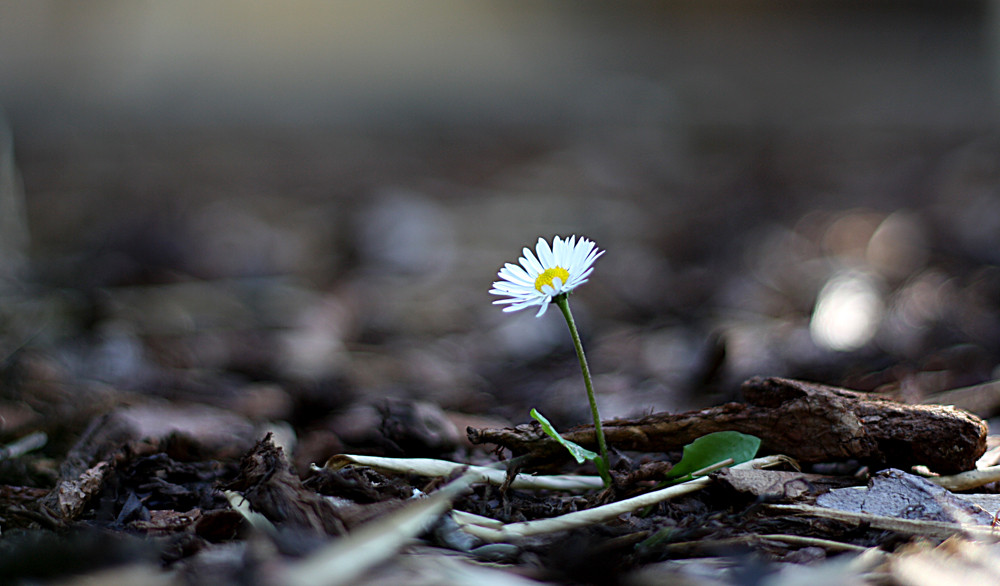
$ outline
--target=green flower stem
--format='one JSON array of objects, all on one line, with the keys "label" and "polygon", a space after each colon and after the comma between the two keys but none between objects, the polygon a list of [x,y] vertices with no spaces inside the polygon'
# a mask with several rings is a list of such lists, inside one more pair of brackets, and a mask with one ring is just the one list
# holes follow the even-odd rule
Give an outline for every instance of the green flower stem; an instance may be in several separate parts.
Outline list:
[{"label": "green flower stem", "polygon": [[[553,302],[557,304],[566,319],[580,364],[593,418],[599,451],[600,455],[606,466],[611,466],[608,458],[607,447],[600,416],[596,402],[591,376],[581,340],[569,306],[567,293],[553,297]],[[610,485],[610,477],[605,477],[606,473],[602,472],[602,476],[606,485]]]}]

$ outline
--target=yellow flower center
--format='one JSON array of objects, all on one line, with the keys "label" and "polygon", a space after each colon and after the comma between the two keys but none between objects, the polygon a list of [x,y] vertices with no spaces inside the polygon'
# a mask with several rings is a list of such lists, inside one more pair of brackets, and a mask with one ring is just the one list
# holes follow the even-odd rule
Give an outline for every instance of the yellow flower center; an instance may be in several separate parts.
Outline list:
[{"label": "yellow flower center", "polygon": [[547,269],[536,278],[535,283],[535,287],[540,293],[544,293],[543,288],[545,285],[552,286],[555,278],[559,278],[564,285],[568,280],[569,274],[567,270],[561,267],[556,266],[556,267]]}]

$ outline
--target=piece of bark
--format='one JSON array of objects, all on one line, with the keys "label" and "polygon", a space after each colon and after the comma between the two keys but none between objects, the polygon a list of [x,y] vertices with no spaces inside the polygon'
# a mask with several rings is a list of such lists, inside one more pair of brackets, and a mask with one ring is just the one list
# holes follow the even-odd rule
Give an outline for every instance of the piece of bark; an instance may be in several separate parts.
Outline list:
[{"label": "piece of bark", "polygon": [[103,490],[105,481],[115,468],[115,460],[122,455],[127,445],[133,448],[138,439],[134,427],[113,412],[95,417],[73,447],[69,451],[60,466],[58,483],[54,489],[36,503],[38,510],[63,522],[72,522],[83,513],[88,503]]},{"label": "piece of bark", "polygon": [[288,462],[281,448],[274,445],[270,433],[262,439],[242,458],[238,477],[224,488],[241,492],[253,510],[260,513],[275,524],[321,535],[341,535],[376,518],[405,506],[407,501],[403,499],[387,500],[369,504],[344,502],[336,506],[333,501],[305,487]]},{"label": "piece of bark", "polygon": [[339,535],[346,533],[346,527],[333,506],[321,496],[303,486],[301,480],[293,472],[280,447],[275,447],[270,434],[266,435],[242,458],[238,477],[224,488],[240,491],[254,510],[262,514],[274,523],[320,534]]},{"label": "piece of bark", "polygon": [[816,502],[817,506],[851,512],[857,512],[888,517],[942,522],[990,525],[993,519],[992,514],[980,507],[958,498],[949,491],[923,478],[895,469],[886,469],[871,477],[867,488],[836,489],[819,496]]},{"label": "piece of bark", "polygon": [[[975,416],[952,407],[933,405],[910,405],[854,391],[788,379],[755,377],[745,382],[742,388],[745,403],[730,403],[707,409],[679,414],[660,413],[633,420],[613,420],[603,424],[608,445],[618,449],[640,451],[673,451],[708,433],[733,430],[759,437],[765,450],[785,454],[806,463],[855,459],[878,466],[892,466],[905,469],[920,463],[940,473],[953,473],[974,468],[976,461],[986,450],[987,425]],[[468,429],[469,440],[475,444],[495,444],[509,449],[516,455],[528,455],[530,466],[564,459],[564,449],[545,435],[537,424],[525,424],[512,429]],[[597,446],[592,426],[580,426],[562,434],[564,438],[590,448]]]},{"label": "piece of bark", "polygon": [[61,518],[68,521],[76,519],[84,510],[89,501],[103,490],[104,483],[114,468],[106,462],[100,462],[96,466],[80,475],[79,479],[61,482],[53,493],[56,499]]}]

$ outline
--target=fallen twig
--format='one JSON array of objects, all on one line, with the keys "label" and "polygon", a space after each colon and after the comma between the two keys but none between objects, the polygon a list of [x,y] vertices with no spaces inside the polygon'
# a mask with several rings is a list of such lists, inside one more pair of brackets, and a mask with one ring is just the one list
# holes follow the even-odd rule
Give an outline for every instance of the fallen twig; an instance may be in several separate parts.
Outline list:
[{"label": "fallen twig", "polygon": [[832,551],[845,551],[862,552],[867,551],[872,548],[826,539],[786,534],[762,534],[756,536],[762,539],[778,541],[792,545],[820,547]]},{"label": "fallen twig", "polygon": [[[550,533],[587,526],[612,520],[620,515],[630,512],[699,490],[711,484],[712,480],[707,477],[701,477],[673,486],[602,506],[566,514],[556,517],[525,522],[507,524],[498,526],[494,520],[485,525],[478,524],[465,515],[455,517],[456,522],[462,524],[464,530],[488,542],[510,541],[530,536]],[[757,468],[770,466],[785,461],[781,456],[768,456],[737,465],[734,468]]]},{"label": "fallen twig", "polygon": [[413,500],[403,508],[364,526],[314,553],[308,557],[283,569],[273,582],[295,586],[332,586],[357,583],[358,578],[367,571],[393,556],[399,548],[417,536],[451,507],[452,501],[474,481],[474,475],[464,475],[426,498]]},{"label": "fallen twig", "polygon": [[717,551],[735,546],[744,545],[756,546],[766,541],[778,542],[794,546],[805,547],[820,547],[827,550],[834,551],[865,552],[871,548],[825,539],[786,534],[757,534],[751,533],[733,537],[719,539],[673,542],[663,547],[664,551],[671,554],[678,553],[688,553],[692,551]]},{"label": "fallen twig", "polygon": [[766,508],[785,514],[800,515],[824,518],[859,526],[863,524],[874,529],[892,531],[903,534],[938,539],[945,539],[956,534],[969,534],[981,537],[994,535],[993,531],[989,526],[905,519],[805,505],[770,504]]},{"label": "fallen twig", "polygon": [[0,461],[7,459],[13,459],[35,450],[39,449],[45,446],[48,440],[47,435],[43,432],[38,431],[30,434],[6,445],[0,447]]},{"label": "fallen twig", "polygon": [[[487,482],[499,486],[505,482],[506,471],[482,466],[471,466],[449,461],[423,458],[387,458],[370,456],[342,454],[331,457],[323,467],[333,470],[337,470],[350,465],[357,465],[400,474],[415,474],[428,477],[448,477],[460,471],[466,471],[478,482]],[[539,489],[568,491],[591,490],[604,488],[600,477],[594,476],[555,475],[535,476],[524,474],[517,474],[510,486],[517,489]]]},{"label": "fallen twig", "polygon": [[952,491],[959,491],[970,490],[994,482],[1000,481],[1000,466],[993,466],[988,468],[972,470],[949,476],[927,477],[928,480],[942,487]]},{"label": "fallen twig", "polygon": [[240,494],[234,491],[222,490],[224,496],[232,508],[236,511],[255,529],[271,535],[276,535],[277,531],[272,522],[260,513],[253,510],[247,500]]}]

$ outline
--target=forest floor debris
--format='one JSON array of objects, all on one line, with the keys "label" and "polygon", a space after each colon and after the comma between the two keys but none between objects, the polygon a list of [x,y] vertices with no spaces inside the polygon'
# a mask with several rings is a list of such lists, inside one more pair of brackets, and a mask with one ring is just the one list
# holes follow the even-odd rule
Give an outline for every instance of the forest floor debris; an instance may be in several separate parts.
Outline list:
[{"label": "forest floor debris", "polygon": [[[831,418],[854,417],[856,444],[868,451],[844,452],[845,447],[799,446],[796,454],[839,454],[813,466],[776,453],[667,487],[661,479],[688,435],[647,433],[638,439],[634,430],[678,418],[704,432],[696,415],[652,415],[639,422],[608,422],[612,444],[619,452],[614,486],[606,489],[591,470],[551,475],[530,471],[532,462],[556,466],[554,458],[525,459],[511,469],[480,448],[468,453],[481,462],[339,454],[300,477],[289,455],[266,434],[239,455],[199,427],[144,426],[162,434],[157,437],[138,432],[137,407],[96,417],[65,456],[55,487],[45,490],[8,484],[0,492],[0,516],[5,536],[0,542],[0,570],[19,581],[55,579],[69,569],[93,579],[110,574],[154,576],[164,584],[180,583],[215,554],[230,552],[213,571],[223,584],[249,577],[260,584],[366,584],[391,575],[412,577],[416,567],[465,576],[488,575],[496,584],[527,579],[544,582],[651,584],[667,575],[694,571],[681,560],[730,560],[727,566],[699,565],[697,575],[725,585],[747,570],[745,554],[767,561],[770,573],[803,563],[864,582],[906,575],[937,549],[914,549],[906,544],[966,543],[989,548],[996,541],[994,513],[946,489],[955,477],[922,477],[887,468],[874,475],[863,464],[902,458],[913,463],[915,450],[885,449],[886,438],[874,437],[879,413],[936,426],[936,442],[967,446],[962,462],[975,461],[985,449],[984,425],[975,417],[944,408],[916,408],[796,380],[748,381],[747,388],[772,390],[768,408],[760,397],[748,408],[759,418],[770,407],[787,417],[787,404],[806,398],[784,425],[815,426],[821,409],[840,408]],[[33,559],[43,553],[34,537],[76,534],[79,540],[112,539],[120,545],[44,570]],[[784,427],[771,433],[745,416],[723,422],[763,432],[764,446],[785,446],[773,438],[797,437],[803,442],[835,441],[843,435],[797,432]],[[506,445],[522,455],[546,441],[525,426],[469,434],[520,442]],[[27,448],[10,452],[5,465],[20,463],[27,472],[42,458]],[[159,559],[161,571],[146,565],[122,565],[122,559]],[[587,443],[585,427],[566,434]],[[397,417],[392,425],[397,438],[407,434]],[[37,436],[25,436],[24,445],[35,447]],[[631,428],[632,442],[616,442]]]}]

